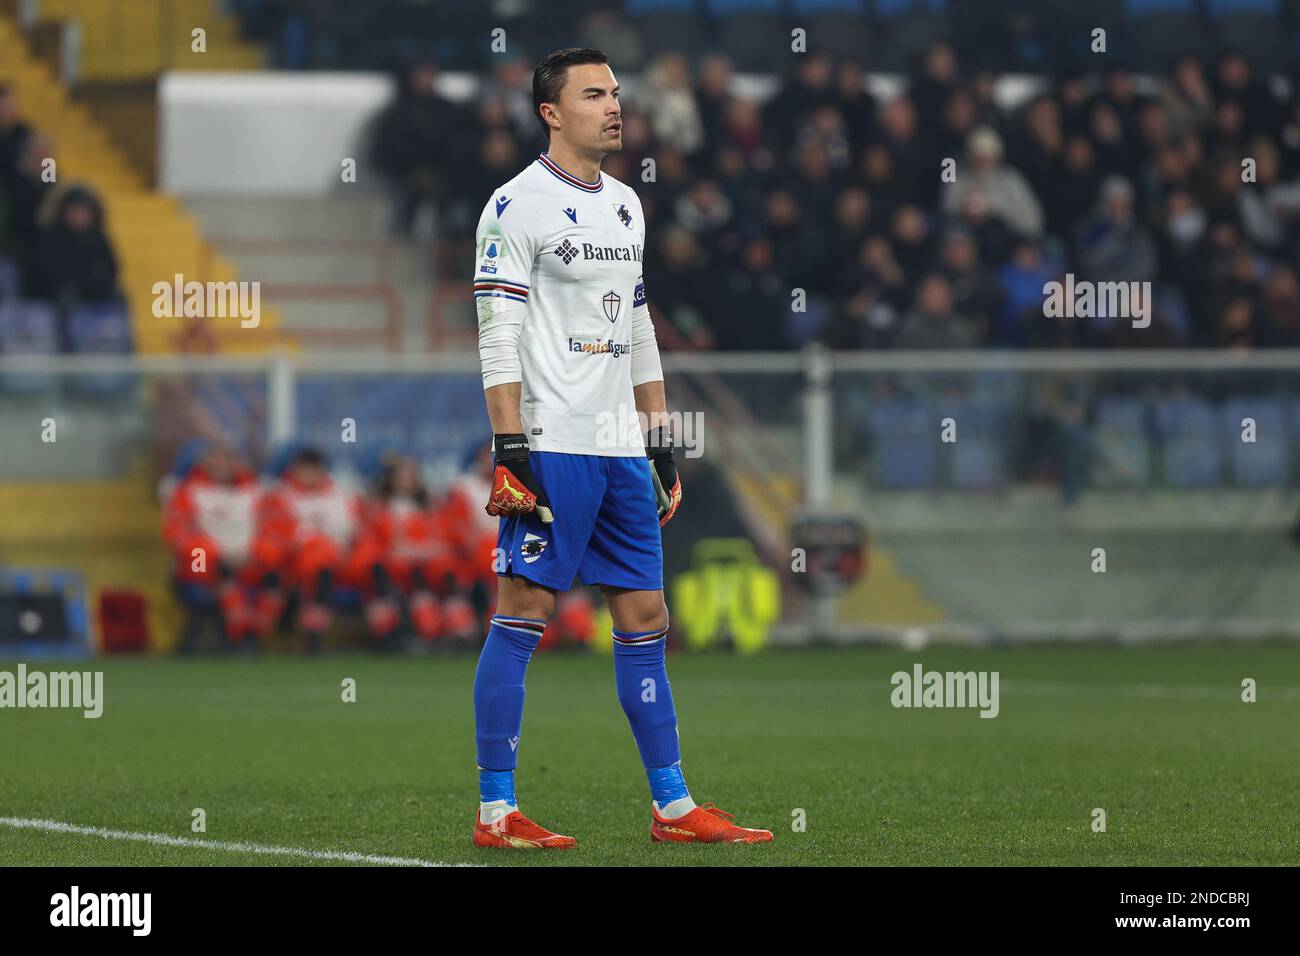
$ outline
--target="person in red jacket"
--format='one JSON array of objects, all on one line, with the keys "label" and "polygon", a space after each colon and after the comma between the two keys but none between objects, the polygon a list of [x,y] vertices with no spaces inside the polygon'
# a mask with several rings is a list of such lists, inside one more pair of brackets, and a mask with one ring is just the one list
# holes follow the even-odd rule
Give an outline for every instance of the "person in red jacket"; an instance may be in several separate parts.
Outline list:
[{"label": "person in red jacket", "polygon": [[358,497],[340,486],[331,478],[324,456],[313,448],[302,448],[294,456],[273,490],[266,497],[259,518],[259,537],[267,554],[272,556],[284,586],[296,593],[298,604],[296,630],[304,637],[308,651],[315,654],[334,617],[331,602],[335,585],[359,585],[350,572],[355,565],[353,550],[362,527],[361,503]]},{"label": "person in red jacket", "polygon": [[469,604],[457,589],[457,535],[452,516],[434,504],[421,479],[418,462],[408,456],[390,455],[385,461],[373,495],[366,508],[366,529],[357,551],[358,573],[368,580],[366,618],[373,637],[390,644],[396,640],[403,622],[407,621],[419,637],[427,641],[445,637],[460,641],[476,635],[477,625]]},{"label": "person in red jacket", "polygon": [[233,450],[222,444],[211,444],[175,487],[163,508],[163,538],[174,559],[175,577],[179,583],[207,589],[213,596],[226,639],[232,645],[254,646],[264,636],[275,623],[268,616],[263,594],[274,587],[274,557],[259,540],[256,533],[262,491],[255,474]]}]

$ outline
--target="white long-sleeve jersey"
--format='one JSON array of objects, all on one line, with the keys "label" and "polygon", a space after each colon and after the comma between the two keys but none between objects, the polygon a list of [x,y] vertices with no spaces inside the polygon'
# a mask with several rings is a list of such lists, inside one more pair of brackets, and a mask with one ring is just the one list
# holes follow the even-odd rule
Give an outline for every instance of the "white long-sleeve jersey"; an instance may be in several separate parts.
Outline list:
[{"label": "white long-sleeve jersey", "polygon": [[521,415],[531,450],[622,457],[645,454],[644,440],[636,419],[634,386],[663,378],[653,327],[646,304],[642,267],[646,230],[640,202],[632,188],[603,173],[594,184],[575,178],[543,155],[495,192],[484,207],[477,230],[477,265],[474,282],[484,388],[521,381]]}]

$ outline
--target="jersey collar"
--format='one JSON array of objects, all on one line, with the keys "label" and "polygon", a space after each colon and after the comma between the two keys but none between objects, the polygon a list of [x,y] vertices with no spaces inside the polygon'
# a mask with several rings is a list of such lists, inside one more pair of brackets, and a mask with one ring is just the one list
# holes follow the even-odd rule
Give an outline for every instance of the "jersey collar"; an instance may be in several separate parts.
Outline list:
[{"label": "jersey collar", "polygon": [[598,175],[598,179],[594,182],[588,182],[580,179],[565,171],[552,161],[546,153],[541,153],[537,160],[543,167],[555,177],[576,188],[589,193],[595,193],[603,190],[603,176]]}]

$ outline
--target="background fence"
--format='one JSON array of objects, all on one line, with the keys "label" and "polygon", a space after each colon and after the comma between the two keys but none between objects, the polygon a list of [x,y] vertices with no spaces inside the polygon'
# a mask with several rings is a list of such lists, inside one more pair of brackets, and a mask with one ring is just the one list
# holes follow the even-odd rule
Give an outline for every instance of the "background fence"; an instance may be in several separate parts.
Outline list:
[{"label": "background fence", "polygon": [[[665,355],[670,403],[682,415],[688,447],[680,453],[686,508],[665,530],[667,590],[676,615],[744,640],[875,639],[896,641],[1295,636],[1300,630],[1300,552],[1291,536],[1300,506],[1300,354],[1288,351],[1246,354],[1180,352],[1034,353],[807,353]],[[447,487],[489,435],[475,355],[299,357],[285,353],[263,357],[67,357],[1,360],[0,559],[5,565],[76,567],[96,586],[144,590],[161,634],[171,628],[165,557],[158,536],[158,490],[179,447],[192,437],[225,438],[261,467],[289,440],[308,440],[328,452],[338,478],[360,485],[365,466],[386,448],[400,448],[420,457],[432,488]],[[848,589],[830,596],[809,595],[792,556],[794,522],[808,514],[851,518],[866,527],[867,572]]]}]

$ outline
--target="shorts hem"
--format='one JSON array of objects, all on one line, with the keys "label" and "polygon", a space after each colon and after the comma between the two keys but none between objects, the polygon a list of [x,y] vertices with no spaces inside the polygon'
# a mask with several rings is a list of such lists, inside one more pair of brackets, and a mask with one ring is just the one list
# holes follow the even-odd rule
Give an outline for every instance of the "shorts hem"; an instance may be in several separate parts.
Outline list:
[{"label": "shorts hem", "polygon": [[560,591],[569,591],[572,586],[572,579],[566,583],[557,583],[557,579],[537,573],[522,571],[518,569],[512,569],[508,571],[497,572],[497,577],[506,577],[515,576],[524,578],[542,586]]},{"label": "shorts hem", "polygon": [[662,580],[656,582],[644,580],[640,581],[602,579],[598,581],[588,581],[579,574],[579,578],[585,585],[593,587],[607,586],[631,590],[658,591],[664,591],[664,586]]}]

